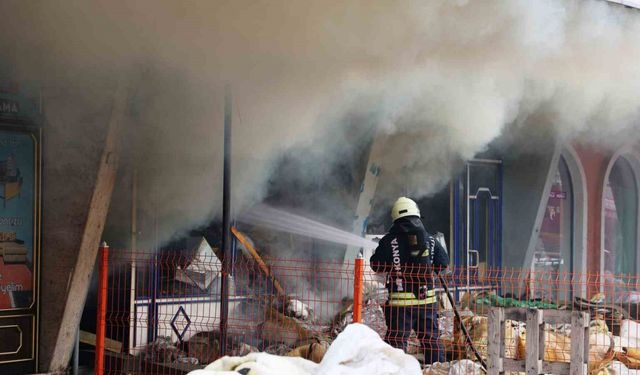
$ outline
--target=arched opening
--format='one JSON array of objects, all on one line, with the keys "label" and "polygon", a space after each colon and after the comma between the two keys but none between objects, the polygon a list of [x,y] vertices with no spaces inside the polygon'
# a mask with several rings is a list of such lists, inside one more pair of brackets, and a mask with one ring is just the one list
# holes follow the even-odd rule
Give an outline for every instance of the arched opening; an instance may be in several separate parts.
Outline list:
[{"label": "arched opening", "polygon": [[572,298],[573,290],[565,287],[572,278],[571,272],[582,267],[576,264],[574,245],[575,231],[574,198],[574,189],[570,169],[564,156],[560,156],[552,180],[538,237],[535,245],[534,260],[535,280],[533,289],[535,297],[553,301],[566,300]]},{"label": "arched opening", "polygon": [[602,267],[605,275],[635,275],[638,269],[637,253],[638,209],[638,191],[637,174],[631,161],[625,155],[615,159],[605,180],[603,195],[603,230]]}]

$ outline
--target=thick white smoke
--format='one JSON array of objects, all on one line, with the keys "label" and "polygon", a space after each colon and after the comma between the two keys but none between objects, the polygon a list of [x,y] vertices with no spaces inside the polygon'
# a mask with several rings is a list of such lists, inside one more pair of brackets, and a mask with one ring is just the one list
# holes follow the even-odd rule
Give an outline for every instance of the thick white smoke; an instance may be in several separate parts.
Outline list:
[{"label": "thick white smoke", "polygon": [[[537,128],[563,141],[579,137],[612,146],[635,135],[640,105],[640,12],[597,0],[501,0],[487,1],[445,0],[393,2],[351,1],[203,1],[197,2],[147,1],[124,2],[68,0],[63,3],[4,1],[0,6],[4,18],[0,40],[2,76],[42,82],[52,129],[69,135],[70,152],[81,155],[101,146],[90,130],[105,125],[114,77],[124,70],[140,72],[143,77],[134,101],[127,146],[141,176],[141,210],[157,218],[161,240],[203,223],[220,213],[222,86],[230,82],[235,96],[233,202],[238,210],[260,200],[277,165],[273,160],[296,149],[312,155],[318,168],[334,163],[337,155],[328,129],[356,128],[356,133],[375,126],[391,137],[387,147],[384,173],[395,183],[382,187],[382,194],[408,191],[417,196],[429,194],[446,182],[456,161],[473,156],[504,131],[505,126]],[[367,123],[340,122],[349,113],[362,114]],[[547,123],[532,121],[533,115],[542,113]],[[304,173],[317,178],[312,167]]]}]

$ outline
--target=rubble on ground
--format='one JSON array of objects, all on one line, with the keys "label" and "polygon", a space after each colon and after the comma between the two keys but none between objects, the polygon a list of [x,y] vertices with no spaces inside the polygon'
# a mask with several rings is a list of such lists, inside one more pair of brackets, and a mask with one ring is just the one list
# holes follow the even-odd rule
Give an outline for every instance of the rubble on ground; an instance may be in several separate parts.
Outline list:
[{"label": "rubble on ground", "polygon": [[159,337],[152,343],[147,345],[141,355],[145,359],[157,363],[170,363],[179,362],[181,358],[188,358],[189,356],[172,342],[170,337]]},{"label": "rubble on ground", "polygon": [[312,309],[297,299],[289,298],[279,298],[269,302],[265,308],[264,313],[264,321],[257,326],[259,338],[265,342],[272,343],[278,343],[286,345],[289,349],[287,352],[305,343],[318,338],[324,338],[327,334],[328,326],[323,325],[317,319]]},{"label": "rubble on ground", "polygon": [[[173,342],[170,337],[159,337],[152,343],[147,345],[140,355],[146,360],[156,363],[188,363],[193,365],[210,363],[220,357],[220,349],[219,332],[199,332],[183,343]],[[228,355],[235,356],[243,356],[253,352],[259,351],[256,347],[240,341],[234,338],[229,338],[230,345],[228,350]]]},{"label": "rubble on ground", "polygon": [[[208,375],[214,373],[247,369],[245,374],[266,374],[287,373],[304,375],[311,374],[380,374],[411,373],[417,363],[406,359],[411,356],[390,347],[382,341],[387,329],[382,306],[386,298],[380,295],[380,285],[365,284],[362,316],[364,324],[352,324],[353,303],[352,299],[344,299],[339,313],[327,324],[320,322],[314,311],[300,299],[286,296],[272,297],[250,302],[258,313],[247,320],[253,322],[251,329],[230,339],[229,357],[218,359],[220,353],[219,334],[215,332],[200,332],[181,344],[173,344],[169,338],[161,337],[146,347],[142,354],[146,358],[157,363],[213,363],[204,370],[192,374]],[[615,306],[607,306],[599,300],[589,301],[577,298],[566,306],[539,301],[522,301],[484,293],[474,296],[468,294],[463,298],[461,316],[475,347],[483,358],[487,360],[488,309],[492,306],[571,309],[588,312],[591,317],[588,342],[590,373],[597,375],[640,375],[640,323],[630,319]],[[438,321],[440,334],[439,341],[451,362],[437,363],[426,367],[423,373],[431,375],[481,374],[482,370],[456,323],[452,311],[442,310]],[[571,326],[567,324],[544,325],[545,344],[544,361],[569,363],[571,359]],[[505,358],[521,360],[526,358],[526,328],[524,322],[505,320]],[[413,331],[408,342],[407,353],[420,357],[420,345]],[[374,360],[367,351],[381,355],[385,361]],[[398,372],[401,367],[409,372]]]},{"label": "rubble on ground", "polygon": [[[363,299],[362,318],[362,322],[373,329],[383,338],[387,329],[383,310],[381,305],[374,299]],[[353,300],[347,300],[344,307],[341,312],[336,315],[331,325],[331,337],[335,337],[344,330],[347,326],[353,322]]]},{"label": "rubble on ground", "polygon": [[484,372],[481,366],[477,363],[467,359],[466,359],[449,362],[445,362],[443,363],[437,362],[431,365],[426,366],[422,373],[425,375],[484,375]]},{"label": "rubble on ground", "polygon": [[[524,359],[525,343],[526,332],[524,323],[510,320],[506,320],[504,336],[505,340],[505,358],[514,359]],[[468,331],[474,346],[478,351],[482,358],[487,360],[488,339],[488,319],[486,316],[474,315],[468,316],[462,319],[463,323]],[[471,348],[466,345],[464,336],[460,330],[456,329],[454,335],[458,348],[465,348],[467,358],[475,358]],[[457,350],[454,346],[452,350]]]},{"label": "rubble on ground", "polygon": [[219,335],[215,335],[210,332],[200,332],[193,336],[183,345],[189,356],[197,358],[200,363],[209,363],[220,355]]},{"label": "rubble on ground", "polygon": [[310,360],[316,363],[320,363],[324,357],[330,345],[328,341],[317,340],[307,345],[302,345],[286,353],[286,356],[291,357],[300,357],[305,359]]},{"label": "rubble on ground", "polygon": [[[377,332],[381,338],[385,336],[387,328],[384,313],[382,306],[386,301],[388,296],[385,286],[379,282],[371,281],[365,281],[363,291],[362,323],[368,326]],[[353,322],[353,299],[345,298],[342,302],[342,307],[340,312],[336,315],[331,323],[331,337],[336,337],[346,327]]]},{"label": "rubble on ground", "polygon": [[292,349],[292,347],[282,343],[278,343],[267,346],[264,350],[264,352],[270,354],[276,355],[283,356],[290,352]]},{"label": "rubble on ground", "polygon": [[438,321],[439,335],[439,339],[441,346],[445,352],[449,353],[453,353],[456,345],[454,331],[455,333],[454,324],[455,318],[452,310],[441,310]]},{"label": "rubble on ground", "polygon": [[[255,335],[257,347],[238,342],[230,352],[232,356],[245,358],[244,362],[231,361],[225,363],[255,363],[256,369],[264,365],[268,367],[286,357],[293,369],[304,362],[301,374],[313,367],[309,362],[321,364],[325,362],[344,331],[352,326],[353,299],[345,298],[339,311],[328,325],[320,322],[313,309],[295,296],[285,296],[285,291],[281,289],[276,296],[251,302],[259,305],[259,313],[246,320],[252,326],[247,335]],[[588,312],[591,318],[588,342],[590,371],[597,375],[633,374],[640,369],[640,336],[640,323],[630,320],[627,312],[617,306],[605,305],[605,295],[599,294],[590,300],[575,298],[565,305],[545,300],[522,300],[508,295],[504,297],[488,291],[477,293],[465,293],[460,304],[462,321],[469,332],[473,343],[482,357],[487,360],[488,312],[490,307],[508,307],[551,309],[568,309]],[[439,363],[426,367],[424,374],[474,374],[482,371],[458,326],[451,310],[443,310],[438,321],[440,334],[439,341],[451,362]],[[377,334],[377,341],[384,337],[387,329],[382,307],[387,300],[386,289],[383,284],[372,280],[364,280],[362,322]],[[544,324],[545,355],[545,361],[571,362],[571,326]],[[521,360],[526,358],[526,328],[524,322],[506,320],[505,325],[505,358]],[[186,355],[197,357],[203,363],[210,363],[219,353],[216,343],[198,344],[215,355],[208,357],[193,354],[190,349]],[[412,331],[407,346],[407,353],[420,357],[421,345]],[[259,284],[272,285],[277,281],[268,268],[262,268],[263,274],[271,282]],[[263,260],[258,256],[252,255],[247,258],[255,262]],[[264,353],[255,353],[259,347]]]},{"label": "rubble on ground", "polygon": [[[201,363],[210,363],[213,359],[217,359],[220,355],[220,334],[217,332],[201,332],[195,335],[182,345],[191,357],[192,356],[198,358]],[[227,338],[227,345],[228,355],[240,356],[259,351],[259,349],[238,339],[240,336],[231,336]]]}]

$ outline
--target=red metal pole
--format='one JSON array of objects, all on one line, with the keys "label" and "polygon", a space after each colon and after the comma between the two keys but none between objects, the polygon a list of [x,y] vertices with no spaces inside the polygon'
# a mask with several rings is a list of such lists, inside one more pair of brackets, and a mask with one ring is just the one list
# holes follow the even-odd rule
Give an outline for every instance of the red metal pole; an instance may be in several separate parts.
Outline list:
[{"label": "red metal pole", "polygon": [[107,287],[108,265],[109,248],[106,242],[103,241],[99,249],[99,270],[97,304],[96,338],[95,367],[95,375],[104,375],[104,354],[106,330]]},{"label": "red metal pole", "polygon": [[363,293],[363,287],[364,265],[364,259],[361,254],[355,259],[354,286],[354,291],[353,314],[353,323],[361,323],[362,319]]}]

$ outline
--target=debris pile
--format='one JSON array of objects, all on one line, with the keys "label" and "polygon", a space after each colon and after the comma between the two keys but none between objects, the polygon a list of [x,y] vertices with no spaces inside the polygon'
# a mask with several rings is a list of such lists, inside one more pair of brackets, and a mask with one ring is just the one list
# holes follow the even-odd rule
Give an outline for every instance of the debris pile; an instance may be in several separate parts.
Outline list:
[{"label": "debris pile", "polygon": [[156,363],[172,363],[181,362],[181,358],[188,358],[188,355],[173,344],[170,337],[158,337],[154,342],[146,346],[145,350],[141,354],[144,359]]},{"label": "debris pile", "polygon": [[[142,355],[155,362],[164,363],[180,362],[205,364],[212,363],[203,374],[209,374],[213,371],[246,369],[251,374],[287,373],[309,374],[332,373],[357,374],[396,373],[396,368],[385,362],[375,362],[364,349],[378,353],[391,362],[402,362],[405,354],[390,349],[382,340],[387,330],[383,308],[387,298],[385,286],[371,279],[364,282],[362,324],[352,324],[353,299],[344,298],[339,312],[329,321],[322,321],[311,307],[294,295],[288,295],[250,240],[235,230],[240,241],[248,262],[257,265],[262,278],[244,286],[255,292],[241,304],[242,309],[234,311],[245,315],[241,318],[244,331],[239,331],[237,326],[230,330],[226,354],[232,358],[220,358],[220,336],[218,332],[199,332],[182,344],[172,344],[169,338],[160,338],[146,348]],[[576,298],[564,305],[540,300],[525,301],[504,297],[486,291],[475,294],[467,293],[460,303],[460,321],[469,333],[473,349],[467,342],[451,309],[440,306],[439,321],[439,344],[445,351],[447,362],[428,365],[423,374],[475,374],[484,371],[476,357],[488,360],[488,312],[491,307],[574,310],[588,312],[590,316],[588,344],[590,374],[601,375],[624,374],[640,374],[640,324],[629,317],[621,307],[605,303],[604,295],[597,295],[591,300]],[[567,363],[571,361],[571,326],[566,324],[544,324],[541,333],[545,342],[544,361]],[[504,323],[504,358],[526,360],[527,332],[525,322],[507,319]],[[416,334],[412,332],[407,347],[407,354],[419,359],[423,356]],[[185,270],[185,275],[196,284],[210,282],[196,278],[197,262],[192,262]],[[365,368],[374,368],[362,358],[367,358],[388,372],[357,372]],[[357,362],[362,369],[354,370]],[[344,362],[353,365],[345,367]]]},{"label": "debris pile", "polygon": [[[387,329],[381,304],[376,294],[377,286],[371,285],[365,288],[363,312],[364,325],[352,324],[353,300],[343,299],[343,308],[329,324],[323,324],[312,309],[299,299],[287,297],[271,297],[250,303],[260,311],[251,329],[231,335],[227,345],[229,358],[220,360],[219,332],[199,332],[183,344],[173,344],[169,338],[160,337],[141,353],[149,360],[160,363],[182,363],[201,364],[212,363],[202,375],[225,369],[247,368],[252,371],[258,368],[265,372],[248,372],[258,374],[267,374],[285,370],[279,366],[285,366],[295,373],[306,374],[335,373],[319,371],[330,368],[337,373],[360,374],[352,369],[341,368],[334,347],[339,347],[354,358],[340,358],[347,362],[360,360],[365,346],[370,350],[377,350],[389,356],[397,355],[380,345]],[[605,308],[603,302],[594,307],[592,302],[574,301],[571,306],[557,306],[562,309],[586,306],[583,310],[591,313],[589,333],[589,373],[596,375],[628,374],[640,375],[640,323],[630,319],[610,320],[614,317],[621,317],[615,309]],[[480,374],[482,368],[467,345],[451,311],[441,310],[439,319],[440,341],[449,362],[432,364],[424,368],[424,374]],[[488,332],[487,307],[499,304],[526,306],[527,302],[516,302],[483,295],[466,299],[466,309],[461,312],[462,321],[481,357],[487,360]],[[567,324],[543,324],[543,332],[545,344],[544,361],[567,363],[571,362],[571,326]],[[526,324],[520,321],[506,320],[504,336],[505,358],[525,360],[527,339]],[[420,358],[420,346],[413,334],[406,352],[413,358]],[[351,327],[367,327],[365,334],[361,328],[344,336]],[[532,301],[539,305],[545,302]]]},{"label": "debris pile", "polygon": [[[188,363],[194,365],[211,363],[220,357],[220,338],[218,332],[199,332],[191,337],[189,340],[181,344],[172,342],[171,337],[159,337],[152,343],[147,345],[140,355],[146,360],[155,363],[163,364]],[[229,353],[228,354],[232,356],[241,356],[260,351],[255,347],[230,337]]]},{"label": "debris pile", "polygon": [[[220,337],[219,332],[199,332],[191,337],[189,340],[178,346],[191,357],[197,359],[200,364],[210,363],[220,357]],[[229,355],[240,356],[259,351],[258,348],[238,340],[234,337],[229,337],[228,340]]]},{"label": "debris pile", "polygon": [[[474,345],[483,358],[487,358],[488,319],[486,315],[489,306],[568,309],[589,312],[591,317],[588,338],[589,366],[589,373],[599,375],[628,374],[640,375],[640,323],[632,320],[616,306],[605,306],[602,297],[597,301],[587,301],[577,298],[569,305],[561,305],[540,301],[521,301],[481,293],[475,296],[467,297],[465,301],[462,321],[470,334]],[[545,346],[544,361],[569,363],[571,359],[571,326],[567,324],[543,324]],[[505,359],[525,360],[527,336],[525,322],[506,320],[504,336]],[[441,334],[441,340],[447,352],[447,358],[460,358],[460,353],[467,358],[474,357],[457,327],[453,327],[454,342],[453,346],[449,341],[451,325],[441,323],[441,329],[446,329]],[[445,369],[450,369],[453,374],[453,361],[448,364],[435,364],[429,367],[426,373],[433,374],[447,373]],[[440,319],[447,320],[446,316]]]},{"label": "debris pile", "polygon": [[463,360],[447,362],[445,363],[435,363],[431,365],[426,367],[423,372],[424,375],[483,375],[484,371],[480,365],[472,361],[467,359],[463,359]]},{"label": "debris pile", "polygon": [[[327,327],[321,324],[317,319],[312,309],[299,300],[285,297],[279,297],[268,302],[265,309],[262,323],[258,324],[257,331],[262,341],[266,343],[272,343],[283,344],[291,350],[298,346],[307,344],[311,341],[323,338],[326,334]],[[272,354],[284,354],[279,351]]]},{"label": "debris pile", "polygon": [[[364,286],[362,314],[362,322],[377,332],[383,338],[387,329],[382,305],[386,299],[385,291],[384,285],[379,285],[379,283],[365,282]],[[335,337],[353,322],[353,299],[344,299],[342,304],[343,308],[335,317],[331,324],[331,337]],[[381,293],[383,289],[385,292]]]},{"label": "debris pile", "polygon": [[[514,359],[524,359],[525,353],[526,332],[524,323],[510,320],[506,320],[505,325],[505,358]],[[479,315],[474,315],[463,318],[463,323],[467,329],[471,337],[474,346],[478,351],[483,359],[487,360],[488,339],[488,317]],[[449,353],[452,356],[463,351],[459,348],[465,348],[465,353],[468,358],[474,358],[471,348],[465,345],[465,339],[459,330],[455,330],[454,337],[457,345],[449,348],[455,352]]]}]

